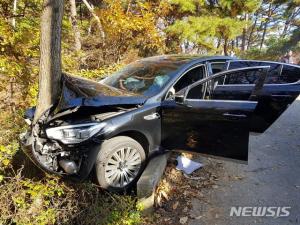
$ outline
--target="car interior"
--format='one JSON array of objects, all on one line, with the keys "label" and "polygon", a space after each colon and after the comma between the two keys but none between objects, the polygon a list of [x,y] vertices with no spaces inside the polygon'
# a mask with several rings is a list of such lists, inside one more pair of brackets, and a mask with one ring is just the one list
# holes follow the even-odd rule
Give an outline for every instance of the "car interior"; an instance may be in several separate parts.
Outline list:
[{"label": "car interior", "polygon": [[200,66],[193,69],[192,69],[182,76],[176,83],[173,87],[174,87],[175,91],[175,93],[196,82],[203,78],[204,78],[205,72],[204,66]]},{"label": "car interior", "polygon": [[[176,93],[188,86],[204,78],[205,76],[205,69],[203,65],[197,67],[192,69],[186,73],[177,81],[175,85],[171,88],[170,89],[167,94],[166,99],[173,99]],[[197,92],[199,93],[195,93],[195,97],[193,98],[198,98],[201,96],[198,94],[203,92]]]}]

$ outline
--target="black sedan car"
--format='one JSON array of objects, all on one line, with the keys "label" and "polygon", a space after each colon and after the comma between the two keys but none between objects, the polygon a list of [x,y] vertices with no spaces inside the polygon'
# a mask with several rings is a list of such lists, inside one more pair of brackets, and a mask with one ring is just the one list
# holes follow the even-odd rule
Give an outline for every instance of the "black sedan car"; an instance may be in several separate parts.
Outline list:
[{"label": "black sedan car", "polygon": [[[106,189],[120,191],[132,186],[140,176],[149,157],[156,152],[176,149],[233,159],[247,163],[249,132],[263,133],[296,98],[300,92],[300,66],[274,62],[243,60],[223,56],[207,57],[171,55],[146,58],[132,63],[120,71],[98,82],[64,74],[62,80],[62,94],[60,100],[45,113],[36,124],[32,124],[30,130],[22,138],[23,149],[37,165],[48,172],[81,180],[86,178],[94,167],[99,184]],[[29,109],[26,114],[26,120],[32,120],[35,109]]]}]

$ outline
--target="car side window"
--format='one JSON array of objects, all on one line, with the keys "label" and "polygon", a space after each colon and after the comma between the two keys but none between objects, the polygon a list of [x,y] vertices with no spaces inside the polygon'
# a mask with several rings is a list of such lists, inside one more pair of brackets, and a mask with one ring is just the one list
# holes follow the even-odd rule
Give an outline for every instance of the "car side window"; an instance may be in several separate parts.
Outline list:
[{"label": "car side window", "polygon": [[[248,61],[231,61],[229,65],[228,69],[232,69],[248,67],[255,66],[270,66],[265,82],[267,84],[279,84],[292,83],[297,82],[300,78],[300,68],[295,66],[272,62],[249,61]],[[229,81],[227,82],[230,82],[226,84],[234,84]],[[233,83],[236,84],[242,84],[244,83]],[[238,80],[235,80],[235,82],[238,82]]]},{"label": "car side window", "polygon": [[292,83],[297,82],[300,78],[300,68],[294,66],[284,65],[283,66],[282,71],[280,76],[278,80],[280,84],[281,83]]},{"label": "car side window", "polygon": [[262,66],[270,66],[270,68],[268,72],[268,74],[265,81],[266,84],[274,84],[278,83],[278,81],[282,67],[282,65],[280,64],[270,63],[272,64],[268,64],[264,63],[266,64],[262,64]]},{"label": "car side window", "polygon": [[219,100],[246,100],[250,97],[252,92],[252,88],[246,91],[240,92],[241,91],[236,92],[233,88],[229,86],[223,85],[223,81],[224,79],[233,83],[241,83],[245,84],[254,83],[259,80],[257,78],[260,74],[260,70],[251,70],[247,71],[237,71],[218,76],[207,81],[203,83],[191,88],[188,92],[186,98],[189,99],[196,99]]},{"label": "car side window", "polygon": [[205,69],[203,65],[199,66],[190,70],[186,73],[178,80],[174,86],[175,92],[177,92],[194,83],[205,77]]},{"label": "car side window", "polygon": [[241,72],[237,72],[233,73],[229,76],[227,76],[226,75],[224,84],[255,84],[255,83],[259,77],[259,74],[261,74],[257,71],[246,71],[248,72],[243,71]]},{"label": "car side window", "polygon": [[211,64],[210,62],[212,73],[213,74],[215,74],[223,71],[224,69],[225,71],[225,64],[227,63],[223,62],[212,62]]}]

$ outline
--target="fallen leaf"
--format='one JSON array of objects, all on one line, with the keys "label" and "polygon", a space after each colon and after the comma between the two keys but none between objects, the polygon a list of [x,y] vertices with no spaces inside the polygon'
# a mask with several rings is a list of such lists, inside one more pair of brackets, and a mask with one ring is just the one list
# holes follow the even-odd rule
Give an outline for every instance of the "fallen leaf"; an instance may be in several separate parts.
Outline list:
[{"label": "fallen leaf", "polygon": [[179,224],[185,224],[187,222],[188,218],[189,217],[181,217],[179,222],[181,223]]},{"label": "fallen leaf", "polygon": [[168,217],[163,220],[166,222],[167,222],[171,220],[172,219]]},{"label": "fallen leaf", "polygon": [[198,219],[202,218],[202,216],[198,216],[193,219],[200,220]]},{"label": "fallen leaf", "polygon": [[191,217],[190,218],[198,220],[199,219],[203,216],[199,215],[201,216],[197,216],[193,214],[189,216]]},{"label": "fallen leaf", "polygon": [[241,176],[240,176],[236,176],[232,179],[237,180],[241,180],[245,178]]},{"label": "fallen leaf", "polygon": [[173,205],[173,207],[172,205],[173,210],[177,209],[177,208],[179,204],[179,202],[177,200]]}]

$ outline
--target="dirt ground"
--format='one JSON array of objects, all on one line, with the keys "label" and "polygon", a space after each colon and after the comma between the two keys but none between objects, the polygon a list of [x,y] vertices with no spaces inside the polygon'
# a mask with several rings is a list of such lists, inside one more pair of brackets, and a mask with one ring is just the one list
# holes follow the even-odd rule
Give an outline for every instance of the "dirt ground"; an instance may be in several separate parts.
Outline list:
[{"label": "dirt ground", "polygon": [[176,169],[176,158],[181,153],[173,153],[169,159],[165,173],[157,190],[156,197],[155,215],[149,219],[145,224],[186,224],[189,219],[199,219],[201,215],[192,214],[191,211],[193,207],[192,204],[193,201],[204,202],[210,201],[207,197],[207,193],[209,190],[218,188],[217,182],[222,174],[223,162],[217,162],[211,159],[206,159],[196,154],[191,154],[183,153],[183,155],[196,161],[203,163],[204,167],[197,170],[189,176]]}]

